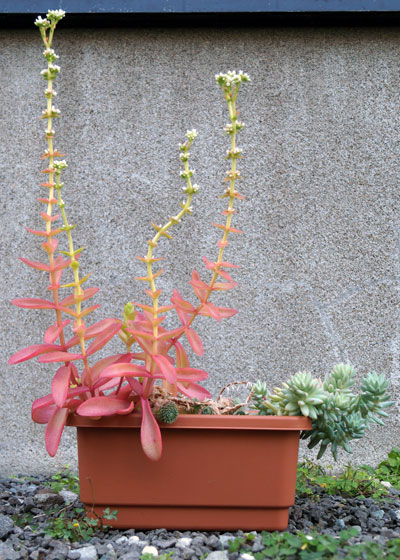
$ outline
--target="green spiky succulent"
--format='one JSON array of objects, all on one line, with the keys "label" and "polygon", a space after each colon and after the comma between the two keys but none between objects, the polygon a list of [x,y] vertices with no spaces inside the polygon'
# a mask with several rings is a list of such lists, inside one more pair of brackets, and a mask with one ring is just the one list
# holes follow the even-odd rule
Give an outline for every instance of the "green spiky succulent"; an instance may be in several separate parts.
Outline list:
[{"label": "green spiky succulent", "polygon": [[301,415],[309,417],[313,419],[317,419],[317,407],[323,403],[326,398],[326,394],[322,386],[322,382],[318,379],[313,378],[311,372],[299,372],[294,375],[285,383],[283,383],[281,388],[274,388],[274,395],[271,396],[271,401],[278,404],[282,414],[293,415]]},{"label": "green spiky succulent", "polygon": [[352,389],[356,375],[354,368],[350,365],[341,363],[334,367],[323,383],[319,379],[313,378],[310,372],[299,372],[292,376],[282,387],[274,388],[273,393],[269,394],[266,383],[259,381],[253,386],[252,408],[257,410],[260,415],[270,414],[281,415],[302,415],[312,418],[312,429],[301,434],[302,439],[309,439],[308,447],[312,448],[320,444],[318,458],[322,457],[329,445],[336,461],[339,446],[347,452],[352,453],[349,442],[354,439],[362,439],[371,422],[383,425],[382,417],[388,416],[384,409],[394,405],[387,394],[388,382],[384,375],[379,375],[374,372],[370,373],[363,379],[360,394],[353,394]]},{"label": "green spiky succulent", "polygon": [[170,401],[161,406],[157,414],[157,419],[161,422],[167,424],[171,424],[175,422],[178,417],[179,413],[177,406],[174,402]]},{"label": "green spiky succulent", "polygon": [[211,406],[206,406],[202,408],[201,413],[203,415],[214,415],[215,413],[215,412]]}]

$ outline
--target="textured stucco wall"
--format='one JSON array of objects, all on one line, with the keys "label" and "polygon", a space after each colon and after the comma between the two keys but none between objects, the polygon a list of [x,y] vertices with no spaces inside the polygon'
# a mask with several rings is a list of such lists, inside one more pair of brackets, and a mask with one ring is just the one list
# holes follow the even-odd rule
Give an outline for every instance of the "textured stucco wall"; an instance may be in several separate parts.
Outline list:
[{"label": "textured stucco wall", "polygon": [[[251,74],[252,84],[243,87],[239,104],[246,127],[238,140],[246,155],[240,167],[245,180],[240,189],[247,198],[241,205],[234,224],[247,232],[244,236],[235,236],[226,256],[242,268],[234,274],[240,285],[225,303],[239,309],[239,315],[220,325],[204,318],[196,324],[205,346],[205,356],[192,363],[211,372],[207,387],[215,393],[228,381],[264,377],[272,386],[301,368],[322,376],[338,361],[351,361],[361,373],[373,369],[391,377],[393,396],[397,401],[386,428],[378,428],[355,447],[354,461],[379,462],[399,440],[400,347],[399,176],[399,74],[400,34],[395,28],[173,29],[63,30],[61,22],[54,44],[62,71],[56,85],[56,103],[64,117],[55,123],[57,148],[66,154],[69,165],[64,177],[68,217],[80,226],[75,231],[75,241],[88,247],[81,260],[83,270],[92,272],[91,285],[100,285],[103,305],[96,317],[119,316],[124,302],[142,298],[143,285],[132,280],[144,270],[134,256],[143,254],[151,232],[150,220],[160,223],[176,212],[182,185],[177,147],[188,128],[197,128],[200,136],[192,150],[192,162],[201,189],[194,202],[194,214],[176,229],[173,241],[163,243],[159,253],[166,257],[166,272],[159,283],[167,296],[175,285],[185,296],[192,297],[189,281],[193,266],[205,274],[201,256],[214,257],[219,233],[209,223],[219,220],[221,184],[227,166],[224,158],[227,140],[222,131],[227,119],[224,103],[214,81],[214,73],[239,68]],[[17,256],[40,259],[39,241],[24,231],[24,226],[39,228],[40,155],[45,147],[44,122],[38,120],[45,101],[41,42],[37,30],[0,30],[0,91],[1,263],[1,297],[0,472],[52,471],[66,463],[74,466],[76,454],[72,430],[65,434],[58,456],[50,460],[44,451],[43,427],[30,423],[31,400],[49,392],[52,368],[31,362],[11,367],[6,364],[10,354],[29,344],[39,343],[50,318],[47,314],[14,308],[7,302],[16,297],[46,297],[46,278],[17,261]]]}]

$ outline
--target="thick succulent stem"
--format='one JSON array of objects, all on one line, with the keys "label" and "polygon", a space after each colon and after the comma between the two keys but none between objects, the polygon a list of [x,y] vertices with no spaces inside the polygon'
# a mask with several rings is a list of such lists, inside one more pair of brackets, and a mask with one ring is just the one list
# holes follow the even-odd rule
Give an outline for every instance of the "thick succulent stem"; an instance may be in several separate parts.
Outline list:
[{"label": "thick succulent stem", "polygon": [[[88,385],[91,385],[89,364],[86,356],[85,341],[84,337],[85,329],[82,319],[82,300],[83,292],[81,286],[86,279],[81,280],[79,274],[79,263],[76,257],[83,249],[74,250],[71,232],[74,226],[70,225],[66,216],[65,205],[61,197],[61,189],[63,185],[60,180],[61,173],[67,166],[66,161],[56,161],[54,157],[63,155],[54,149],[53,143],[54,133],[52,126],[53,118],[60,117],[60,111],[52,106],[52,101],[56,94],[53,87],[53,82],[60,69],[54,62],[58,57],[52,48],[53,35],[57,23],[65,14],[60,10],[48,12],[47,19],[43,20],[39,17],[35,23],[39,27],[45,48],[44,55],[47,61],[47,69],[41,72],[47,81],[47,87],[45,94],[47,101],[47,106],[41,118],[47,118],[47,127],[46,131],[47,149],[44,155],[49,160],[47,172],[49,177],[46,185],[49,190],[46,215],[50,218],[45,221],[48,239],[52,236],[53,210],[53,205],[57,204],[60,210],[64,225],[61,229],[67,232],[68,245],[69,251],[59,251],[70,258],[70,266],[73,272],[74,282],[63,287],[74,287],[75,313],[70,312],[75,318],[75,325],[74,330],[79,338],[81,351]],[[59,305],[59,292],[56,286],[56,273],[54,269],[54,252],[49,252],[49,258],[51,271],[50,275],[54,300],[57,308]],[[58,326],[62,324],[61,310],[56,309],[57,321]],[[62,329],[59,336],[61,345],[65,348],[65,339]],[[57,193],[57,201],[55,197],[55,189]]]}]

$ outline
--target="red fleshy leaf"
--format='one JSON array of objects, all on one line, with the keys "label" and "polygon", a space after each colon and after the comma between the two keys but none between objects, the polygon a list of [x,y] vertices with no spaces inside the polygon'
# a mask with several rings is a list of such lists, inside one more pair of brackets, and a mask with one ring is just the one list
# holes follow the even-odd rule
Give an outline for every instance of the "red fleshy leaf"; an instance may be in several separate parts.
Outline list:
[{"label": "red fleshy leaf", "polygon": [[20,257],[20,260],[27,265],[35,269],[50,272],[50,266],[47,264],[36,261],[33,261]]},{"label": "red fleshy leaf", "polygon": [[223,278],[229,282],[233,282],[232,278],[229,274],[229,273],[223,270],[219,269],[216,271],[218,275],[219,275]]},{"label": "red fleshy leaf", "polygon": [[[68,394],[67,397],[68,399],[72,397],[78,396],[84,393],[88,393],[90,392],[90,388],[87,386],[80,386],[68,390]],[[72,364],[71,364],[73,369],[75,366]]]},{"label": "red fleshy leaf", "polygon": [[231,263],[226,261],[222,261],[219,265],[228,268],[240,268],[240,265],[235,265]]},{"label": "red fleshy leaf", "polygon": [[132,331],[131,329],[127,329],[129,333],[133,335],[135,339],[135,340],[139,345],[146,353],[147,354],[152,354],[152,340],[154,339],[153,335],[151,341],[149,341],[145,335],[144,337],[142,332],[136,331]]},{"label": "red fleshy leaf", "polygon": [[[99,291],[99,287],[94,287],[83,290],[83,292],[81,296],[79,296],[79,301],[84,301],[92,297]],[[76,303],[75,295],[73,294],[60,301],[60,305],[67,307]]]},{"label": "red fleshy leaf", "polygon": [[63,362],[67,362],[80,359],[84,357],[80,354],[71,353],[60,351],[56,352],[50,352],[44,356],[38,359],[38,362],[42,363]]},{"label": "red fleshy leaf", "polygon": [[122,325],[121,321],[117,319],[113,318],[107,318],[99,321],[86,329],[85,335],[85,339],[92,338],[106,331],[110,328],[116,323]]},{"label": "red fleshy leaf", "polygon": [[38,345],[33,345],[20,350],[9,358],[8,364],[13,365],[28,360],[45,353],[52,352],[56,350],[62,350],[62,347],[57,345],[51,344],[36,344]]},{"label": "red fleshy leaf", "polygon": [[[189,314],[180,306],[175,304],[175,309],[177,313],[182,324],[182,325],[186,325],[188,323],[189,319]],[[172,301],[174,297],[177,297],[183,299],[179,292],[176,290],[174,290],[171,300]]]},{"label": "red fleshy leaf", "polygon": [[[71,264],[71,260],[69,259],[64,259],[60,254],[55,261],[54,264],[53,271],[57,271],[62,270],[66,268]],[[78,259],[79,255],[75,255],[77,256],[74,258]]]},{"label": "red fleshy leaf", "polygon": [[154,317],[152,312],[146,311],[145,309],[144,314],[147,320],[148,324],[150,328],[158,327],[165,319],[165,316],[159,317]]},{"label": "red fleshy leaf", "polygon": [[96,304],[89,307],[78,313],[68,308],[61,308],[64,312],[76,318],[82,318],[102,306],[100,304]]},{"label": "red fleshy leaf", "polygon": [[59,219],[60,215],[49,216],[49,215],[44,212],[41,212],[41,217],[47,222],[53,222]]},{"label": "red fleshy leaf", "polygon": [[175,338],[179,338],[183,332],[184,332],[186,327],[185,326],[177,328],[170,331],[164,331],[160,333],[157,337],[158,342],[159,341],[170,341],[170,340]]},{"label": "red fleshy leaf", "polygon": [[29,309],[56,309],[55,303],[48,300],[39,299],[33,298],[23,298],[19,299],[10,300],[12,304],[18,307]]},{"label": "red fleshy leaf", "polygon": [[213,286],[213,290],[228,290],[232,289],[237,286],[237,283],[235,282],[215,282]]},{"label": "red fleshy leaf", "polygon": [[87,350],[86,355],[89,356],[93,354],[105,346],[114,336],[121,328],[121,323],[115,323],[109,326],[109,327],[96,337],[92,344],[91,344]]},{"label": "red fleshy leaf", "polygon": [[47,424],[53,415],[57,406],[53,402],[45,406],[38,407],[36,408],[32,407],[32,420],[36,423],[43,424]]},{"label": "red fleshy leaf", "polygon": [[[142,304],[138,302],[134,302],[134,304],[135,306],[141,308],[139,309],[145,310],[151,312],[153,311],[153,307],[151,306]],[[160,306],[157,311],[159,313],[164,313],[173,309],[175,307],[171,305],[169,306]]]},{"label": "red fleshy leaf", "polygon": [[60,440],[67,418],[69,412],[68,408],[59,408],[57,407],[54,413],[48,423],[46,428],[45,435],[45,439],[46,447],[47,451],[51,457],[54,457],[58,449],[59,444]]},{"label": "red fleshy leaf", "polygon": [[160,269],[160,270],[153,274],[148,275],[144,277],[135,277],[136,280],[138,280],[150,282],[155,279],[159,277],[164,271],[164,269]]},{"label": "red fleshy leaf", "polygon": [[[156,299],[161,295],[162,291],[161,289],[154,291],[152,291],[148,289],[145,289],[146,293],[152,300]],[[153,260],[152,258],[151,260]]]},{"label": "red fleshy leaf", "polygon": [[218,307],[218,310],[222,318],[228,318],[233,316],[237,314],[238,312],[238,311],[232,308]]},{"label": "red fleshy leaf", "polygon": [[204,380],[208,378],[208,373],[201,369],[192,368],[188,367],[176,367],[177,377],[177,381],[200,381]]},{"label": "red fleshy leaf", "polygon": [[131,377],[127,377],[127,380],[130,387],[135,393],[139,396],[143,395],[144,389],[144,388],[141,382],[140,382],[136,379]]},{"label": "red fleshy leaf", "polygon": [[[116,324],[122,325],[121,321],[114,319],[105,319],[100,321],[89,327],[85,329],[84,339],[87,340],[95,337],[101,334],[109,328]],[[75,336],[69,340],[66,345],[67,349],[77,344],[80,343],[80,338],[77,336]]]},{"label": "red fleshy leaf", "polygon": [[[50,394],[35,400],[32,405],[32,420],[38,423],[47,423],[50,418],[55,406],[53,396],[50,392]],[[75,408],[75,403],[72,402],[74,397],[78,396],[89,391],[89,388],[85,386],[82,386],[70,389],[69,389],[67,394],[67,398],[72,400],[68,402],[68,406],[71,410]]]},{"label": "red fleshy leaf", "polygon": [[205,257],[203,255],[203,260],[205,264],[207,269],[211,269],[213,270],[216,268],[222,267],[229,268],[237,268],[241,267],[239,265],[235,265],[231,263],[226,261],[222,261],[219,263],[215,261],[215,262],[210,261]]},{"label": "red fleshy leaf", "polygon": [[145,367],[137,364],[129,363],[120,363],[116,364],[113,364],[105,368],[101,373],[99,377],[101,378],[105,378],[120,377],[124,376],[129,377],[135,376],[136,377],[151,377],[151,373],[147,371]]},{"label": "red fleshy leaf", "polygon": [[177,385],[179,391],[186,396],[193,399],[195,398],[202,401],[208,398],[211,398],[211,394],[203,387],[192,382],[189,386],[182,385],[184,384],[178,382]]},{"label": "red fleshy leaf", "polygon": [[200,356],[204,354],[203,346],[201,340],[199,336],[193,329],[189,328],[185,330],[185,332],[189,342],[193,350],[196,354]]},{"label": "red fleshy leaf", "polygon": [[142,413],[141,434],[141,443],[144,452],[149,459],[155,461],[161,459],[162,449],[162,442],[160,429],[158,424],[154,417],[147,399],[141,398]]},{"label": "red fleshy leaf", "polygon": [[176,370],[174,366],[170,362],[166,356],[160,355],[153,355],[152,358],[159,368],[164,377],[168,382],[173,384],[176,383]]},{"label": "red fleshy leaf", "polygon": [[[90,368],[90,377],[93,384],[101,377],[101,373],[109,366],[116,363],[124,363],[128,362],[132,359],[132,355],[128,353],[129,354],[120,354],[112,356],[107,357],[100,360]],[[82,381],[86,383],[86,374],[84,373],[82,377]]]},{"label": "red fleshy leaf", "polygon": [[65,327],[66,326],[70,323],[70,319],[66,319],[60,326],[56,323],[50,326],[46,331],[44,337],[44,342],[48,344],[52,344],[59,336]]},{"label": "red fleshy leaf", "polygon": [[51,232],[47,232],[43,230],[34,230],[27,227],[25,227],[26,230],[31,233],[38,236],[47,237],[49,238],[61,232],[62,230],[61,228],[52,230]]},{"label": "red fleshy leaf", "polygon": [[205,282],[201,281],[200,277],[197,271],[193,270],[192,274],[192,278],[190,282],[192,286],[195,293],[196,294],[200,301],[202,301],[206,298],[208,291],[208,286]]},{"label": "red fleshy leaf", "polygon": [[59,368],[54,377],[52,383],[52,394],[55,403],[58,407],[62,408],[66,402],[71,376],[71,369],[70,365],[66,366],[63,366]]},{"label": "red fleshy leaf", "polygon": [[42,244],[42,248],[44,249],[47,254],[54,254],[58,246],[58,240],[56,239],[50,239],[46,242],[43,242]]},{"label": "red fleshy leaf", "polygon": [[114,414],[128,414],[133,410],[134,402],[128,400],[110,396],[102,396],[98,397],[94,397],[84,402],[78,407],[76,411],[78,415],[87,417],[110,416]]},{"label": "red fleshy leaf", "polygon": [[179,290],[174,289],[173,294],[171,298],[171,302],[173,303],[175,307],[178,307],[187,313],[193,313],[194,311],[194,306],[189,302],[183,299],[182,295],[177,291]]},{"label": "red fleshy leaf", "polygon": [[235,233],[243,233],[243,231],[236,228],[230,227],[228,227],[225,225],[213,223],[212,225],[218,228],[228,232]]},{"label": "red fleshy leaf", "polygon": [[[101,389],[100,394],[99,396],[106,395],[105,391],[109,391],[111,389],[116,388],[119,384],[119,379],[98,379],[96,383],[91,385],[93,390],[97,390]],[[109,392],[108,394],[107,392],[108,396],[110,396]]]},{"label": "red fleshy leaf", "polygon": [[221,321],[222,317],[219,311],[218,307],[217,307],[213,304],[210,302],[206,302],[208,303],[203,303],[201,311],[201,314],[204,315],[211,317],[215,319],[219,322]]},{"label": "red fleshy leaf", "polygon": [[179,368],[184,368],[189,367],[189,362],[188,357],[185,350],[183,346],[180,342],[175,342],[174,346],[176,353],[176,363]]}]

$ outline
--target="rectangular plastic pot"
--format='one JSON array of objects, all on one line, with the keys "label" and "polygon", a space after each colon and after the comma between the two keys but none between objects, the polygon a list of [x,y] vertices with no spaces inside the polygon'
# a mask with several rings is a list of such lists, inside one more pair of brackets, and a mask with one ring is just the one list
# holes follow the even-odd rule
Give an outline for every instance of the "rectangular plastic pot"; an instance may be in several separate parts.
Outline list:
[{"label": "rectangular plastic pot", "polygon": [[180,415],[174,424],[162,426],[163,454],[159,461],[153,462],[144,455],[140,443],[140,415],[132,414],[125,416],[116,416],[94,420],[73,415],[68,424],[77,427],[80,486],[80,498],[89,511],[93,510],[100,516],[106,507],[118,510],[118,520],[107,522],[118,528],[148,529],[152,528],[218,530],[284,530],[288,523],[289,507],[294,504],[299,439],[300,431],[311,429],[311,421],[305,417]]}]

